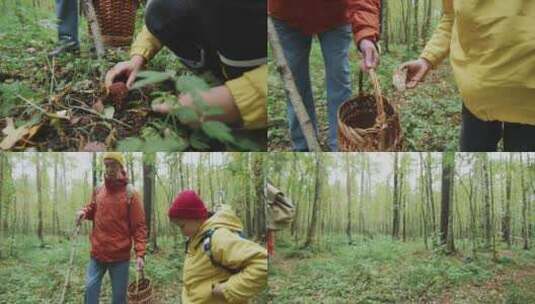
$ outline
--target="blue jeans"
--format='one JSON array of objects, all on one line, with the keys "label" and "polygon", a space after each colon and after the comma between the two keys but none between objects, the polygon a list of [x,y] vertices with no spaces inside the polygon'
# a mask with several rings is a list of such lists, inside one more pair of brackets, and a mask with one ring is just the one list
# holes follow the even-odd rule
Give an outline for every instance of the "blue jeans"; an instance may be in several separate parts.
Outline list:
[{"label": "blue jeans", "polygon": [[112,286],[112,304],[123,304],[127,303],[128,272],[129,268],[129,261],[107,263],[103,263],[91,258],[88,266],[86,280],[85,303],[88,304],[95,304],[99,303],[99,299],[102,279],[106,271],[109,270]]},{"label": "blue jeans", "polygon": [[78,43],[78,0],[56,0],[56,16],[58,20],[58,39],[61,41],[74,41]]},{"label": "blue jeans", "polygon": [[[325,64],[328,118],[329,124],[328,143],[331,151],[337,151],[337,113],[338,107],[352,96],[351,83],[351,77],[349,61],[349,50],[352,39],[352,33],[350,25],[344,25],[318,34],[320,44]],[[299,92],[317,133],[317,120],[312,91],[309,69],[309,60],[313,36],[304,35],[300,30],[293,28],[280,20],[273,19],[274,25],[278,33],[281,44],[290,69],[293,75]],[[288,102],[288,116],[291,140],[296,151],[307,151],[308,147],[296,116],[293,106]]]}]

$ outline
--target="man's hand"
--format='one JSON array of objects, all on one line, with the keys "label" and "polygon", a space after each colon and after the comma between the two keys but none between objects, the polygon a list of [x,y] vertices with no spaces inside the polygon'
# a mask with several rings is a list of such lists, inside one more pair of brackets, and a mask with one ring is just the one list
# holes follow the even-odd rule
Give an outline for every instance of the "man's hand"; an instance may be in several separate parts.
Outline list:
[{"label": "man's hand", "polygon": [[213,287],[212,292],[212,293],[214,296],[224,298],[224,294],[223,292],[225,287],[225,283],[221,283],[223,284],[217,284]]},{"label": "man's hand", "polygon": [[415,88],[418,84],[424,80],[428,72],[431,70],[432,66],[430,62],[423,58],[419,58],[419,59],[411,61],[405,63],[400,66],[400,70],[407,69],[407,82],[406,86],[410,89]]},{"label": "man's hand", "polygon": [[364,38],[360,42],[358,47],[363,57],[361,65],[361,69],[365,72],[367,72],[371,69],[376,69],[379,64],[379,53],[374,43],[369,39]]},{"label": "man's hand", "polygon": [[136,76],[143,66],[144,62],[144,58],[139,55],[134,55],[130,61],[119,62],[112,68],[107,72],[105,79],[105,86],[108,91],[110,87],[114,82],[117,77],[123,77],[127,79],[126,85],[130,89],[133,84],[135,80]]},{"label": "man's hand", "polygon": [[81,221],[85,216],[85,212],[83,210],[79,210],[78,212],[77,210],[76,217],[76,224],[78,227],[81,223]]},{"label": "man's hand", "polygon": [[136,260],[136,267],[137,271],[142,271],[144,268],[144,261],[143,257],[137,257]]}]

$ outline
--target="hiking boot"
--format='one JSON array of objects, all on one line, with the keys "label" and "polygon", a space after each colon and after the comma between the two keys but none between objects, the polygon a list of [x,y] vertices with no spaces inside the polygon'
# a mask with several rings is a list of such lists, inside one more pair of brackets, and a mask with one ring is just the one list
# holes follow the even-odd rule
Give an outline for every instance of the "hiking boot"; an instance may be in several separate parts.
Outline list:
[{"label": "hiking boot", "polygon": [[64,53],[78,53],[79,49],[79,44],[75,41],[68,41],[62,40],[64,41],[59,41],[56,45],[56,47],[50,52],[48,54],[49,57],[56,57]]}]

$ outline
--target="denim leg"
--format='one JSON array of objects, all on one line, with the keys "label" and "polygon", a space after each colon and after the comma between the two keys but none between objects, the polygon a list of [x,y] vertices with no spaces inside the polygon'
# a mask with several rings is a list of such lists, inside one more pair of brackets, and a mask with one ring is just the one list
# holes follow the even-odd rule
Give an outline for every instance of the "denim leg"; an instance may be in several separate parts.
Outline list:
[{"label": "denim leg", "polygon": [[78,0],[56,0],[56,16],[58,20],[58,39],[61,41],[74,41],[78,43]]},{"label": "denim leg", "polygon": [[352,94],[351,81],[351,76],[349,60],[349,51],[352,40],[352,30],[350,25],[344,25],[329,31],[319,34],[319,39],[326,68],[327,104],[329,127],[329,133],[328,142],[331,151],[338,151],[337,142],[337,111],[340,105],[345,101],[349,100]]},{"label": "denim leg", "polygon": [[[283,51],[288,63],[290,69],[293,75],[295,82],[308,114],[313,122],[314,128],[317,132],[316,114],[313,99],[309,70],[309,61],[312,39],[312,37],[305,35],[298,30],[291,27],[284,22],[273,18],[274,27],[277,31]],[[289,97],[287,97],[288,101],[288,115],[290,135],[295,151],[309,151],[308,147],[293,107],[289,101]]]},{"label": "denim leg", "polygon": [[125,304],[126,302],[128,282],[129,261],[124,261],[120,262],[108,263],[108,269],[110,274],[112,287],[112,304]]},{"label": "denim leg", "polygon": [[92,258],[91,259],[88,265],[86,277],[86,281],[85,302],[87,304],[99,304],[99,299],[102,280],[106,270],[106,267],[104,263],[101,263]]}]

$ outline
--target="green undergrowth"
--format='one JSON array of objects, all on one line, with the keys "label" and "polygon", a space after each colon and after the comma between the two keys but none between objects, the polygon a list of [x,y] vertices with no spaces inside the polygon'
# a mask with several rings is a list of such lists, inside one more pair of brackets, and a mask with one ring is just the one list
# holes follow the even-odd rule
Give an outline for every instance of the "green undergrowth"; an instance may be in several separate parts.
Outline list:
[{"label": "green undergrowth", "polygon": [[[334,246],[329,250],[321,250],[303,249],[287,244],[277,248],[277,257],[273,259],[270,278],[270,290],[273,303],[426,303],[436,301],[440,303],[444,293],[450,293],[457,296],[460,303],[493,303],[475,301],[478,291],[496,276],[505,276],[509,273],[515,273],[527,267],[535,267],[535,256],[533,251],[515,250],[502,254],[495,263],[487,251],[480,252],[475,259],[458,253],[452,256],[448,256],[425,249],[421,242],[393,242],[388,237],[370,240],[355,240],[352,246],[338,239],[338,246]],[[510,280],[504,279],[498,295],[501,300],[512,299],[526,299],[535,300],[533,293],[523,291],[530,289],[527,283],[518,284]],[[458,292],[468,286],[475,288],[474,293]],[[531,281],[535,280],[535,270],[528,275]],[[507,303],[522,303],[513,301]]]}]

